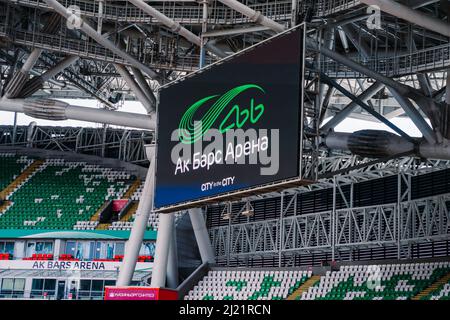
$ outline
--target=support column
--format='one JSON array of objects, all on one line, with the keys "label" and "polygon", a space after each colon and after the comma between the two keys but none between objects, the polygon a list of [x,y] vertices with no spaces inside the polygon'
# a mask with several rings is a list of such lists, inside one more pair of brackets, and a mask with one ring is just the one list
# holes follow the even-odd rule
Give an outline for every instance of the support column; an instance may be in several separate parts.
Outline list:
[{"label": "support column", "polygon": [[153,269],[151,283],[151,287],[156,288],[165,287],[166,281],[168,263],[169,251],[172,240],[173,229],[174,213],[169,213],[167,214],[159,214],[159,220],[158,235],[157,237],[155,253]]},{"label": "support column", "polygon": [[337,225],[336,216],[336,194],[337,190],[336,185],[337,185],[336,176],[334,176],[333,179],[333,197],[331,217],[331,249],[332,261],[335,261],[335,256],[336,234],[337,230],[336,225]]},{"label": "support column", "polygon": [[400,105],[411,120],[423,135],[426,140],[431,144],[434,144],[436,141],[436,136],[433,130],[419,112],[414,106],[409,99],[406,98],[393,88],[388,88],[391,93]]},{"label": "support column", "polygon": [[27,81],[24,87],[21,91],[19,95],[20,97],[25,98],[30,96],[37,91],[42,88],[43,84],[47,81],[51,80],[54,77],[59,73],[68,67],[76,62],[80,58],[77,56],[68,56],[60,61],[54,66],[50,68],[45,72],[38,76],[33,77],[31,80]]},{"label": "support column", "polygon": [[152,104],[152,112],[154,112],[156,108],[155,106],[156,104],[156,98],[153,92],[147,82],[144,76],[140,70],[134,67],[131,67],[134,77],[139,86]]},{"label": "support column", "polygon": [[214,252],[212,248],[204,219],[202,209],[198,208],[194,209],[190,209],[189,214],[190,218],[201,257],[203,263],[207,262],[211,263],[215,263],[215,259]]},{"label": "support column", "polygon": [[137,98],[142,104],[148,113],[150,113],[155,110],[154,109],[153,103],[149,100],[147,96],[136,82],[134,78],[131,75],[125,66],[118,64],[114,64],[115,68],[125,81],[131,90],[136,96]]},{"label": "support column", "polygon": [[[322,132],[327,132],[335,127],[351,114],[358,105],[354,100],[350,104],[345,107],[324,125],[320,128]],[[361,94],[358,98],[362,101],[366,103],[383,87],[383,84],[379,82],[375,82]]]},{"label": "support column", "polygon": [[12,141],[12,145],[15,145],[17,133],[17,121],[18,113],[16,112],[14,112],[14,116],[13,129]]},{"label": "support column", "polygon": [[202,31],[200,45],[200,61],[199,68],[203,68],[205,63],[205,44],[207,40],[204,36],[204,35],[207,31],[207,27],[208,9],[208,0],[202,0],[201,4],[202,6],[203,11],[202,22]]},{"label": "support column", "polygon": [[446,100],[445,100],[447,105],[450,105],[450,69],[447,70],[446,91]]},{"label": "support column", "polygon": [[100,0],[99,2],[98,11],[97,32],[100,34],[102,34],[102,26],[103,14],[103,10],[104,0]]},{"label": "support column", "polygon": [[401,219],[402,215],[401,208],[401,191],[402,181],[401,172],[400,170],[397,174],[397,201],[396,216],[394,220],[395,224],[396,239],[397,249],[397,259],[401,259]]},{"label": "support column", "polygon": [[105,155],[106,147],[107,134],[107,130],[108,126],[107,124],[103,124],[102,139],[101,151],[101,155],[104,159]]},{"label": "support column", "polygon": [[[132,279],[142,243],[145,231],[147,227],[149,216],[153,206],[153,194],[154,172],[155,167],[154,154],[154,150],[147,152],[153,154],[149,158],[150,162],[150,166],[148,170],[140,202],[136,213],[136,217],[130,234],[130,237],[126,245],[124,258],[120,268],[119,275],[115,286],[125,286],[129,285]],[[149,146],[148,149],[154,149],[154,146]],[[158,236],[159,238],[159,231]]]},{"label": "support column", "polygon": [[298,0],[292,0],[291,17],[291,27],[295,26],[297,23],[298,5]]},{"label": "support column", "polygon": [[285,211],[284,204],[284,192],[281,192],[280,212],[279,223],[279,232],[278,230],[279,246],[278,267],[281,268],[282,266],[282,261],[283,253],[282,255],[284,240],[284,225],[283,221],[284,217],[284,209]]},{"label": "support column", "polygon": [[41,49],[34,49],[30,54],[24,63],[21,69],[16,73],[8,84],[5,89],[5,98],[15,98],[20,92],[28,79],[30,70],[31,70],[37,61],[43,50]]},{"label": "support column", "polygon": [[175,223],[173,223],[172,232],[172,237],[169,250],[167,266],[167,287],[173,289],[177,288],[179,284],[178,279],[178,258],[177,251],[176,232]]},{"label": "support column", "polygon": [[35,121],[33,121],[28,125],[27,132],[27,148],[32,148],[33,146],[33,137],[35,129],[37,125]]}]

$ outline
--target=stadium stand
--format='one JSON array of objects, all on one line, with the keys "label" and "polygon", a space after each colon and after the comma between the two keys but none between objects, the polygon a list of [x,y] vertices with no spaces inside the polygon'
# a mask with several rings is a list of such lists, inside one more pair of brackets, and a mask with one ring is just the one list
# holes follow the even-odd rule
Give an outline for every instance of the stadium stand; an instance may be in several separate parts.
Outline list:
[{"label": "stadium stand", "polygon": [[191,290],[185,298],[185,300],[265,300],[284,300],[311,277],[311,271],[244,271],[235,270],[237,271],[209,271],[207,275]]},{"label": "stadium stand", "polygon": [[248,271],[211,270],[183,299],[188,300],[319,300],[445,300],[450,299],[450,262],[432,262],[428,263],[386,264],[376,265],[361,265],[341,266],[338,271],[327,271],[325,275],[312,275],[312,271],[291,270],[287,271]]},{"label": "stadium stand", "polygon": [[0,154],[0,191],[3,190],[20,175],[21,172],[32,163],[33,163],[33,159],[31,159],[25,156],[17,156],[13,154],[5,153]]},{"label": "stadium stand", "polygon": [[[97,226],[97,221],[90,221],[92,217],[105,202],[112,199],[121,199],[129,188],[134,178],[128,173],[81,162],[66,162],[61,159],[48,159],[24,181],[15,188],[14,192],[5,198],[11,203],[0,215],[0,228],[7,229],[60,229],[91,230]],[[0,157],[10,164],[11,175],[2,174],[2,181],[12,180],[30,161],[26,158]]]},{"label": "stadium stand", "polygon": [[[135,191],[128,197],[133,203],[126,216],[121,221],[113,222],[109,228],[111,230],[131,230],[138,206],[138,202],[141,197],[144,185],[144,181],[136,180],[140,182],[140,184],[135,186]],[[148,225],[148,229],[153,230],[157,230],[159,221],[158,214],[151,212],[149,218]]]},{"label": "stadium stand", "polygon": [[448,282],[444,284],[436,294],[429,297],[430,300],[450,300],[450,282]]},{"label": "stadium stand", "polygon": [[448,274],[437,281],[427,289],[415,297],[415,300],[450,300],[450,273],[448,273]]},{"label": "stadium stand", "polygon": [[300,300],[381,300],[385,299],[392,300],[410,300],[442,277],[450,272],[450,266],[449,262],[435,262],[431,263],[401,264],[366,265],[350,266],[342,266],[338,272],[329,271],[317,284],[313,286],[306,292],[302,294]]}]

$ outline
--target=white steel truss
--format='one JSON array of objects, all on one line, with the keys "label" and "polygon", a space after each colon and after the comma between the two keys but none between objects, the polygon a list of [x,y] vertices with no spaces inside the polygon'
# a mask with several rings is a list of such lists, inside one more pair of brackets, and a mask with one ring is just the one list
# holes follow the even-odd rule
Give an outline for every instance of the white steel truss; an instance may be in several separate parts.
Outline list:
[{"label": "white steel truss", "polygon": [[407,258],[405,251],[409,244],[450,239],[450,194],[436,196],[400,202],[367,207],[349,208],[302,215],[297,215],[276,219],[216,227],[209,230],[217,258],[227,260],[245,257],[267,257],[276,255],[283,256],[292,253],[303,254],[313,252],[333,252],[342,249],[379,247],[384,246],[398,246],[399,258]]}]

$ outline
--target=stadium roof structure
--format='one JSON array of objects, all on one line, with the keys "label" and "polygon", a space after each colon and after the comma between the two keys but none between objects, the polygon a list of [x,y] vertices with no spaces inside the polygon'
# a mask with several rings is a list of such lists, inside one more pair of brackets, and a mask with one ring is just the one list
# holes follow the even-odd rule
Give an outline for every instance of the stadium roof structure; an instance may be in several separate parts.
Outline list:
[{"label": "stadium roof structure", "polygon": [[[122,160],[148,165],[145,145],[152,140],[156,127],[157,91],[161,86],[302,24],[306,27],[304,90],[304,133],[308,136],[304,156],[314,158],[302,173],[318,183],[302,187],[300,191],[333,187],[336,195],[336,173],[346,182],[365,181],[410,170],[414,173],[447,166],[450,155],[449,141],[450,105],[450,9],[444,0],[238,0],[160,1],[128,0],[119,1],[99,0],[0,0],[0,110],[24,113],[37,119],[58,120],[70,119],[136,128],[152,134],[139,137],[139,131],[116,130],[102,131],[65,128],[62,140],[70,151],[82,152],[92,143],[80,141],[79,136],[96,141],[102,156],[106,155],[106,137],[110,137],[113,144],[129,151],[114,155]],[[18,140],[25,146],[37,145],[46,148],[63,148],[53,128],[14,128],[3,128],[3,143],[14,145]],[[348,133],[333,132],[347,117],[382,123],[397,135],[384,131],[367,131]],[[398,117],[407,117],[420,132],[421,138],[413,138],[399,128],[392,120]],[[99,108],[85,108],[54,99],[96,98]],[[127,99],[140,101],[147,115],[129,113],[124,103]],[[134,270],[129,267],[118,283],[131,276]],[[163,225],[167,227],[174,218],[163,216]],[[156,284],[166,277],[159,272],[154,278]],[[169,247],[160,246],[156,249],[164,251]],[[148,210],[150,199],[143,204]],[[65,137],[75,140],[71,145]],[[34,136],[39,131],[41,139]]]},{"label": "stadium roof structure", "polygon": [[[350,101],[352,96],[358,96],[387,120],[400,116],[412,116],[415,124],[421,123],[416,117],[429,117],[425,106],[413,115],[410,102],[401,99],[396,83],[417,89],[420,95],[439,103],[445,98],[447,71],[450,66],[448,9],[438,1],[410,1],[404,2],[371,0],[269,1],[248,0],[198,1],[87,1],[25,0],[11,1],[1,0],[0,34],[3,44],[0,52],[3,95],[7,99],[28,97],[55,98],[96,98],[102,107],[111,110],[120,110],[125,99],[139,100],[149,113],[154,109],[156,88],[231,54],[253,45],[299,23],[307,22],[312,51],[319,49],[324,57],[319,69],[333,82],[320,85],[322,118],[338,118],[324,127],[328,129],[344,116],[380,122],[361,104]],[[349,59],[373,72],[367,75],[354,65],[345,65],[336,55]],[[351,95],[341,93],[339,86],[344,87]],[[326,55],[329,48],[336,54],[331,57]],[[426,127],[420,127],[421,131],[429,134]],[[385,78],[374,77],[374,73]]]}]

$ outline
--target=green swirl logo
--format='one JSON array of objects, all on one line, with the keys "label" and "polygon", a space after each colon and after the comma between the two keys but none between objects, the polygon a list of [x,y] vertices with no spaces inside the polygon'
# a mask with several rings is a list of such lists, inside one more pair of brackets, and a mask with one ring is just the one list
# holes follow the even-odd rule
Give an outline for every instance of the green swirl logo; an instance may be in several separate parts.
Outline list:
[{"label": "green swirl logo", "polygon": [[[222,95],[214,95],[203,98],[191,105],[184,114],[180,121],[178,134],[181,142],[185,144],[193,144],[204,136],[212,127],[233,99],[242,93],[251,89],[255,89],[264,93],[264,89],[257,85],[253,84],[246,84],[234,88]],[[264,112],[265,108],[263,104],[259,104],[255,106],[255,99],[251,98],[250,107],[241,109],[239,105],[234,105],[222,120],[219,126],[219,131],[223,133],[235,128],[242,128],[247,121],[254,124],[260,119]],[[200,107],[216,98],[217,100],[208,110],[201,119],[194,122],[194,115]]]}]

